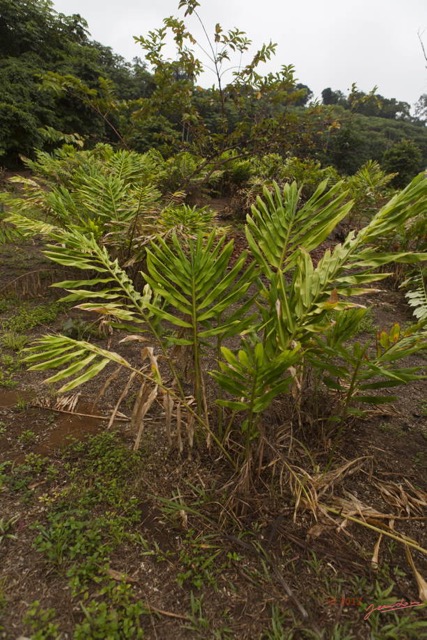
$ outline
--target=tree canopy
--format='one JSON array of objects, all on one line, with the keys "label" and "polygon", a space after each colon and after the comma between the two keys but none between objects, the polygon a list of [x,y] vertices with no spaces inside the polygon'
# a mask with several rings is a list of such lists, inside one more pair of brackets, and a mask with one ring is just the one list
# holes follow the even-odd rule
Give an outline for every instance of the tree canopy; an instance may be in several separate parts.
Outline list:
[{"label": "tree canopy", "polygon": [[[383,163],[392,171],[394,153],[408,161],[406,176],[423,168],[427,163],[426,96],[421,96],[413,116],[406,102],[384,97],[374,91],[366,94],[354,85],[348,95],[329,87],[322,90],[322,103],[313,102],[311,89],[297,79],[292,65],[283,65],[278,73],[261,74],[262,64],[275,54],[275,43],[267,43],[254,53],[250,51],[251,40],[239,29],[225,30],[219,23],[203,45],[208,60],[198,58],[195,38],[187,27],[186,19],[190,14],[202,20],[198,13],[199,3],[194,0],[182,0],[178,7],[184,10],[184,19],[166,18],[161,27],[135,39],[141,44],[141,56],[130,63],[99,42],[92,41],[83,16],[58,14],[49,0],[0,0],[0,160],[5,166],[17,166],[20,156],[32,156],[37,149],[51,150],[60,144],[71,141],[90,148],[99,141],[144,152],[154,147],[166,157],[184,150],[211,158],[232,149],[240,153],[255,154],[274,153],[319,161],[324,165],[332,164],[343,173],[352,174],[370,158]],[[207,63],[214,70],[215,84],[209,88],[199,86],[200,75]],[[172,60],[163,55],[165,41],[174,42],[175,56]],[[237,70],[226,76],[225,69],[232,66],[235,54],[240,60]],[[400,147],[406,140],[413,151],[411,159]]]}]

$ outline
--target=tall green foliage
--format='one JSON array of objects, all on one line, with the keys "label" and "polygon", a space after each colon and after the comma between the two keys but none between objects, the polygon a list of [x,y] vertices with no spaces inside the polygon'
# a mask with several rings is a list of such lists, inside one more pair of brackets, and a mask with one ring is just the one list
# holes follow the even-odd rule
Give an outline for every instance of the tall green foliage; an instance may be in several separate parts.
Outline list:
[{"label": "tall green foliage", "polygon": [[[396,253],[379,250],[398,225],[407,224],[424,212],[427,201],[427,181],[422,174],[381,208],[368,224],[314,261],[313,255],[328,235],[352,208],[339,184],[328,190],[323,182],[306,202],[301,204],[298,187],[294,184],[264,192],[248,217],[246,232],[250,252],[233,259],[233,245],[215,234],[172,235],[169,243],[155,238],[148,250],[143,290],[136,286],[105,247],[100,247],[95,237],[73,229],[46,229],[52,240],[45,254],[57,263],[96,273],[96,277],[56,284],[68,291],[67,300],[78,302],[80,308],[110,318],[110,323],[128,331],[130,340],[138,340],[141,332],[150,334],[169,369],[169,378],[161,375],[153,351],[143,350],[152,362],[151,370],[131,363],[119,354],[61,336],[45,336],[30,350],[29,363],[38,369],[59,369],[48,381],[65,382],[63,392],[93,378],[110,362],[120,365],[142,381],[145,395],[148,384],[164,393],[167,424],[171,415],[171,403],[178,402],[177,419],[180,425],[183,416],[204,427],[221,447],[221,437],[228,438],[231,429],[235,430],[234,440],[241,438],[246,481],[250,474],[253,451],[263,443],[263,415],[274,399],[286,395],[300,409],[306,376],[311,370],[334,396],[338,419],[359,411],[362,405],[389,401],[389,396],[378,395],[379,391],[420,378],[418,369],[400,365],[404,358],[426,347],[426,334],[419,326],[404,331],[397,325],[380,333],[375,345],[351,342],[365,312],[353,298],[375,290],[371,286],[388,276],[378,268],[394,262],[415,263],[426,259],[426,254],[403,251]],[[224,411],[231,410],[229,426],[223,432],[212,420],[212,401],[216,399]],[[182,348],[190,353],[190,369],[182,368]],[[207,385],[206,372],[215,379],[222,391]],[[24,230],[29,223],[15,215],[11,219]],[[219,368],[208,364],[214,353],[218,358]],[[232,417],[241,414],[241,422]]]},{"label": "tall green foliage", "polygon": [[[123,97],[139,97],[147,88],[148,79],[144,74],[144,67],[138,62],[132,67],[108,48],[89,40],[86,21],[79,15],[66,16],[55,11],[51,2],[44,0],[0,0],[0,157],[5,164],[12,166],[18,164],[20,155],[31,156],[35,148],[53,148],[67,135],[77,133],[93,143],[109,137],[115,141],[119,140],[118,131],[114,132],[114,116],[108,118],[115,89],[123,92]],[[57,138],[47,135],[47,131],[56,132]]]}]

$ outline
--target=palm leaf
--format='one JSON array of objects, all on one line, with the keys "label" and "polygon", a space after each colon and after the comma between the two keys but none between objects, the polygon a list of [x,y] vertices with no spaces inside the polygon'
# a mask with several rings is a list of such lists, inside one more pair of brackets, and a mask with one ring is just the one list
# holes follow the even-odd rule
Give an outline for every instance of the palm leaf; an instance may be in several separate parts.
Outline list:
[{"label": "palm leaf", "polygon": [[342,182],[338,183],[328,190],[327,181],[323,181],[308,201],[299,208],[300,192],[295,183],[285,185],[282,194],[278,185],[274,183],[272,193],[264,187],[263,198],[257,197],[257,203],[252,208],[252,216],[247,217],[246,237],[255,258],[268,275],[272,269],[285,270],[292,266],[297,248],[302,245],[309,252],[321,244],[336,226],[350,211],[352,203],[344,203],[348,193],[342,190]]},{"label": "palm leaf", "polygon": [[408,280],[406,282],[410,288],[410,289],[405,295],[409,305],[412,309],[414,315],[419,321],[423,322],[427,320],[427,294],[426,279],[422,270],[420,269],[419,273],[413,276]]},{"label": "palm leaf", "polygon": [[131,370],[135,370],[127,361],[118,354],[100,348],[88,342],[75,340],[64,336],[53,336],[49,335],[38,339],[33,347],[26,349],[27,355],[24,360],[30,365],[30,370],[48,370],[54,368],[62,368],[59,372],[45,380],[46,384],[61,382],[69,378],[71,379],[59,389],[60,394],[66,392],[94,378],[111,362],[115,363]]}]

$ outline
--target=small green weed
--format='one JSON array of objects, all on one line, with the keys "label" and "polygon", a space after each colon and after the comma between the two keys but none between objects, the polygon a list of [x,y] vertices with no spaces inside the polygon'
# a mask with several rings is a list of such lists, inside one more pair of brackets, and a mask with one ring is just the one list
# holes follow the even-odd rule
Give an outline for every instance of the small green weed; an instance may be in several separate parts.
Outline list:
[{"label": "small green weed", "polygon": [[420,412],[421,416],[426,417],[427,417],[427,402],[422,402],[420,408]]},{"label": "small green weed", "polygon": [[3,356],[2,354],[0,361],[3,367],[6,367],[10,369],[16,368],[18,366],[16,362],[14,357],[10,355],[4,354]]},{"label": "small green weed", "polygon": [[379,612],[375,611],[368,619],[372,632],[372,637],[383,640],[400,640],[403,638],[422,638],[427,629],[427,621],[418,619],[412,614],[404,615],[391,611],[387,611],[387,619]]},{"label": "small green weed", "polygon": [[57,565],[90,556],[99,559],[105,560],[108,547],[102,544],[101,530],[97,519],[92,519],[89,511],[81,509],[70,509],[67,514],[60,512],[49,513],[47,525],[35,525],[38,533],[34,543],[37,550],[43,552],[50,561]]},{"label": "small green weed", "polygon": [[396,433],[400,431],[399,427],[393,424],[388,423],[383,421],[378,425],[378,429],[383,432],[386,433]]},{"label": "small green weed", "polygon": [[73,595],[87,591],[91,582],[103,582],[106,578],[110,555],[120,544],[137,542],[137,537],[132,531],[133,525],[141,519],[137,498],[129,495],[129,480],[139,455],[131,453],[118,439],[115,433],[102,433],[85,442],[74,444],[68,448],[64,455],[66,461],[63,468],[68,475],[68,483],[64,491],[44,496],[44,503],[50,508],[45,522],[35,525],[37,533],[34,545],[51,563],[63,568]]},{"label": "small green weed", "polygon": [[57,624],[53,622],[57,614],[53,608],[46,609],[41,606],[40,601],[34,601],[30,606],[24,618],[24,622],[31,632],[31,640],[56,640],[60,637],[59,628]]},{"label": "small green weed", "polygon": [[360,322],[358,329],[359,333],[375,333],[376,329],[373,316],[371,309],[368,309],[363,317]]},{"label": "small green weed", "polygon": [[0,313],[3,313],[11,308],[15,303],[14,299],[8,298],[0,298]]},{"label": "small green weed", "polygon": [[14,388],[16,387],[18,383],[9,376],[8,377],[7,372],[1,371],[0,372],[0,387],[7,388]]},{"label": "small green weed", "polygon": [[84,621],[76,626],[73,635],[74,640],[103,640],[107,639],[116,640],[135,640],[145,637],[141,623],[141,617],[148,612],[140,601],[135,601],[130,585],[122,583],[117,585],[110,582],[107,586],[100,590],[100,595],[107,597],[107,602],[92,600],[81,606],[85,617]]},{"label": "small green weed", "polygon": [[15,381],[13,377],[15,372],[20,366],[16,359],[12,355],[4,354],[0,356],[0,387],[8,388],[12,388],[17,385],[17,381]]},{"label": "small green weed", "polygon": [[64,460],[71,462],[67,467],[70,471],[70,479],[80,480],[82,475],[98,482],[104,484],[108,480],[113,480],[117,483],[122,480],[129,482],[129,478],[133,471],[137,470],[141,462],[141,452],[130,451],[119,439],[117,434],[113,432],[103,432],[88,440],[74,443],[64,452]]},{"label": "small green weed", "polygon": [[49,464],[49,460],[48,458],[35,453],[30,453],[25,456],[23,465],[20,465],[22,470],[28,474],[34,474],[38,475],[47,470],[48,477],[55,476],[57,472],[56,468]]},{"label": "small green weed", "polygon": [[3,347],[10,349],[17,352],[21,350],[25,347],[29,340],[27,336],[23,334],[16,333],[15,331],[10,331],[5,333],[4,333],[0,340]]},{"label": "small green weed", "polygon": [[19,514],[8,519],[4,517],[0,518],[0,546],[6,539],[16,539],[16,536],[13,532],[14,525],[15,525],[19,518]]},{"label": "small green weed", "polygon": [[7,462],[0,463],[0,490],[1,490],[3,486],[7,483],[10,478],[10,474],[9,471],[11,466],[11,462],[9,461],[5,461]]},{"label": "small green weed", "polygon": [[68,318],[64,323],[61,328],[61,333],[64,335],[77,340],[81,340],[86,339],[90,336],[99,336],[99,332],[97,328],[97,325],[92,322],[88,322],[80,318]]},{"label": "small green weed", "polygon": [[54,321],[60,312],[64,310],[64,303],[58,302],[46,303],[35,306],[32,306],[27,303],[22,304],[16,313],[1,322],[3,331],[8,331],[16,333],[24,333],[38,326],[44,325],[48,325]]},{"label": "small green weed", "polygon": [[[54,478],[58,472],[56,468],[50,464],[49,459],[38,454],[31,452],[25,456],[23,463],[12,467],[10,463],[6,463],[4,467],[3,476],[0,467],[0,487],[3,479],[3,484],[8,486],[9,490],[17,492],[22,491],[26,492],[28,488],[28,484],[33,481],[35,476],[40,476],[43,472],[48,480]],[[10,467],[9,473],[4,472]]]},{"label": "small green weed", "polygon": [[[20,435],[17,439],[17,440],[21,446],[28,446],[34,444],[37,440],[37,435],[34,431],[30,430],[24,430]],[[17,402],[16,407],[21,409],[23,407],[18,407],[18,403]]]},{"label": "small green weed", "polygon": [[269,630],[263,635],[263,640],[284,640],[292,638],[292,631],[285,632],[284,621],[284,617],[281,612],[277,605],[273,604],[271,611],[271,626]]},{"label": "small green weed", "polygon": [[203,596],[197,597],[191,591],[190,598],[190,605],[191,611],[189,615],[190,623],[186,625],[186,629],[198,632],[204,634],[208,631],[210,626],[209,621],[203,614]]},{"label": "small green weed", "polygon": [[177,575],[177,581],[179,585],[188,584],[198,589],[207,584],[214,586],[216,585],[216,578],[222,571],[226,567],[226,563],[217,564],[216,561],[222,552],[221,547],[208,537],[196,538],[194,530],[189,530],[183,540],[179,556],[179,561],[185,570]]}]

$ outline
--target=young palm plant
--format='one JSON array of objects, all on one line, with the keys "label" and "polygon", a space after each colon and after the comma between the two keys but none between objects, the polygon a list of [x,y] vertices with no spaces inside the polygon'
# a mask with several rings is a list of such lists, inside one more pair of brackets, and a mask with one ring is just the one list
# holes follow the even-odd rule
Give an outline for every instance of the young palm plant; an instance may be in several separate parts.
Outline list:
[{"label": "young palm plant", "polygon": [[251,298],[244,300],[253,280],[254,265],[242,270],[247,257],[246,252],[242,253],[231,268],[230,263],[234,245],[232,241],[226,244],[224,235],[218,239],[216,232],[212,231],[206,239],[199,233],[196,238],[182,243],[174,233],[169,247],[161,238],[147,251],[147,273],[145,279],[151,287],[165,302],[167,306],[149,305],[149,309],[159,321],[168,322],[175,327],[184,329],[184,335],[177,336],[170,333],[169,338],[170,343],[190,347],[194,376],[194,393],[199,414],[204,413],[204,418],[208,422],[208,411],[205,390],[203,354],[205,348],[213,348],[209,340],[216,337],[220,342],[227,338],[245,331],[251,324],[253,318],[245,314],[253,302]]},{"label": "young palm plant", "polygon": [[[30,351],[28,362],[34,369],[43,370],[54,368],[61,369],[45,382],[54,383],[68,381],[60,388],[60,392],[68,391],[93,378],[110,363],[116,363],[141,379],[142,383],[156,385],[170,398],[174,399],[215,437],[209,430],[208,419],[209,412],[205,391],[203,364],[204,351],[213,340],[222,340],[245,330],[252,320],[245,314],[253,301],[246,295],[253,279],[254,267],[243,268],[247,256],[243,253],[231,267],[233,241],[227,243],[213,231],[207,238],[204,233],[185,241],[172,233],[170,246],[160,239],[152,243],[147,258],[147,274],[143,274],[146,282],[141,293],[118,262],[111,258],[106,248],[99,245],[94,236],[87,236],[77,231],[65,231],[55,228],[46,229],[56,243],[48,245],[45,254],[56,263],[94,273],[97,277],[59,282],[55,286],[69,291],[64,300],[79,303],[78,308],[108,317],[111,325],[125,330],[136,340],[141,332],[149,333],[162,352],[174,383],[166,387],[157,371],[155,376],[148,374],[145,367],[137,368],[119,354],[101,349],[87,342],[73,340],[63,336],[43,336]],[[193,411],[188,402],[188,397],[169,348],[173,344],[190,348],[192,360],[192,394],[196,400],[197,410]],[[176,335],[175,329],[179,329],[183,335]]]},{"label": "young palm plant", "polygon": [[[338,223],[350,211],[351,203],[345,203],[346,195],[338,184],[328,191],[324,182],[303,206],[299,207],[299,193],[296,184],[286,185],[282,193],[276,184],[272,193],[265,189],[263,199],[259,198],[248,219],[246,235],[254,259],[262,273],[258,298],[262,321],[256,331],[263,348],[251,360],[247,352],[247,345],[233,353],[223,349],[224,361],[215,377],[225,390],[236,396],[226,404],[236,410],[247,409],[253,434],[253,407],[264,398],[272,399],[281,382],[294,383],[294,395],[303,392],[304,371],[307,365],[318,368],[331,388],[345,389],[343,418],[350,406],[360,402],[376,404],[390,399],[370,394],[369,390],[402,384],[421,377],[416,369],[398,368],[398,361],[426,347],[426,334],[422,332],[405,334],[397,328],[382,333],[376,353],[367,362],[367,351],[361,345],[345,346],[349,331],[356,321],[356,316],[351,310],[357,311],[362,305],[353,298],[375,290],[370,286],[390,275],[377,269],[391,262],[415,262],[425,259],[426,255],[408,252],[384,253],[377,250],[376,243],[383,245],[384,239],[395,227],[424,211],[427,203],[427,180],[421,175],[382,208],[366,227],[357,232],[351,232],[343,243],[325,251],[316,266],[310,253],[317,249]],[[276,376],[265,378],[265,385],[258,383],[263,359],[271,361],[271,371],[266,367],[263,375],[274,372]],[[292,360],[292,367],[275,367],[281,355]]]},{"label": "young palm plant", "polygon": [[[232,264],[233,245],[213,232],[207,236],[198,230],[190,239],[172,234],[168,243],[161,239],[154,241],[148,248],[144,290],[140,292],[121,267],[96,240],[77,231],[50,230],[55,243],[47,248],[46,255],[58,263],[96,272],[97,278],[57,283],[69,292],[68,300],[79,302],[81,308],[107,316],[132,335],[149,330],[168,363],[175,385],[171,391],[160,379],[145,371],[136,370],[143,380],[177,396],[182,404],[186,403],[186,395],[170,349],[170,344],[181,345],[190,351],[193,371],[192,392],[196,400],[196,408],[185,407],[215,437],[215,427],[208,426],[209,404],[205,388],[207,364],[215,346],[222,355],[218,371],[211,373],[224,392],[220,404],[243,414],[244,462],[247,469],[262,436],[262,415],[276,397],[290,390],[304,392],[302,382],[306,366],[318,367],[343,390],[346,407],[362,399],[370,402],[367,390],[397,383],[404,383],[417,377],[415,370],[397,368],[397,361],[426,346],[423,332],[405,335],[398,329],[381,336],[378,349],[367,364],[363,347],[346,348],[350,327],[357,317],[348,310],[362,307],[353,297],[374,291],[370,286],[388,276],[377,268],[395,261],[415,263],[426,258],[426,254],[381,252],[377,249],[396,228],[424,212],[427,202],[427,180],[420,175],[380,210],[367,226],[348,235],[344,242],[326,250],[315,265],[312,255],[351,208],[340,184],[328,190],[326,182],[321,184],[310,199],[300,206],[298,187],[294,184],[264,192],[248,218],[246,233],[252,257],[250,267],[244,267],[248,256],[244,253]],[[134,372],[136,368],[117,354],[59,336],[44,336],[30,352],[29,363],[39,369],[59,368],[52,381],[70,380],[61,390],[70,389],[95,376],[110,360]],[[241,343],[234,350],[224,342],[230,338]],[[251,286],[256,290],[257,314],[252,313],[254,302]]]}]

